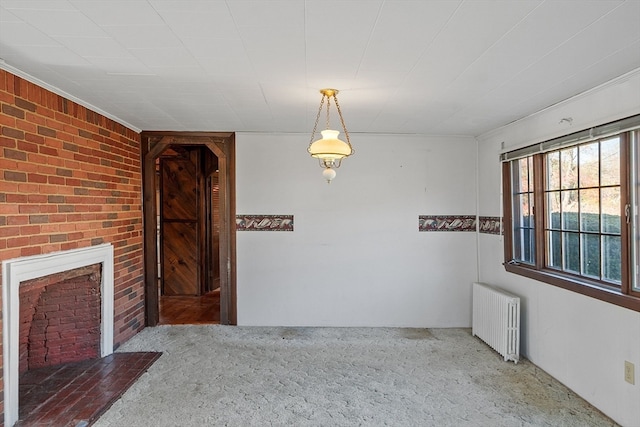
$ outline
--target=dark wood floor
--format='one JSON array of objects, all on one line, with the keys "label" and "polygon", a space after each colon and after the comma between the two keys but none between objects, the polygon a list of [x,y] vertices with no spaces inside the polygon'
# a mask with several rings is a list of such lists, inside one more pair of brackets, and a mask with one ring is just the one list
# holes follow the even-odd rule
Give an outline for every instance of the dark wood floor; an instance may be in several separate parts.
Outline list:
[{"label": "dark wood floor", "polygon": [[159,319],[159,323],[164,325],[175,324],[220,324],[220,291],[219,288],[202,296],[160,296]]}]

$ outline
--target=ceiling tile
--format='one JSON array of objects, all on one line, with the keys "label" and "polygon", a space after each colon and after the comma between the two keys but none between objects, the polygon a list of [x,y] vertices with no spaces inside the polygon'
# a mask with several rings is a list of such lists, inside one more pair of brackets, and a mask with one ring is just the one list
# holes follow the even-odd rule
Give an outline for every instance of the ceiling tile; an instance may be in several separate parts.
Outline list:
[{"label": "ceiling tile", "polygon": [[121,26],[115,25],[102,27],[104,31],[126,48],[131,49],[160,48],[166,47],[169,48],[181,47],[182,43],[175,35],[168,26],[162,25],[134,26]]},{"label": "ceiling tile", "polygon": [[146,1],[117,0],[103,1],[68,0],[72,4],[88,18],[100,26],[128,26],[163,25],[164,21],[152,6]]},{"label": "ceiling tile", "polygon": [[102,37],[106,35],[96,24],[77,10],[59,9],[44,9],[40,10],[28,9],[10,9],[14,14],[28,24],[52,37],[62,36],[91,37]]}]

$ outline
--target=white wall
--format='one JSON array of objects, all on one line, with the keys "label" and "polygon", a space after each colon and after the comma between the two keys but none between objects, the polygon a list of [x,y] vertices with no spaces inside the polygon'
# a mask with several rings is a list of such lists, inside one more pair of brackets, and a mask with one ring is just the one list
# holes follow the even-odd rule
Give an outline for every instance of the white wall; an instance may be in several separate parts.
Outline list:
[{"label": "white wall", "polygon": [[418,232],[418,214],[476,215],[476,142],[473,138],[425,137],[398,135],[351,135],[356,154],[344,161],[334,181],[329,186],[321,177],[321,167],[306,152],[309,135],[236,133],[237,214],[294,214],[295,232],[240,231],[237,235],[237,255],[238,325],[327,326],[470,327],[471,283],[477,279],[476,233],[471,232]]},{"label": "white wall", "polygon": [[[503,266],[503,242],[500,236],[479,234],[479,275],[481,281],[498,285],[522,297],[522,324],[523,354],[534,363],[558,379],[623,426],[640,426],[640,313],[506,272]],[[506,149],[519,147],[640,113],[640,70],[506,127],[479,137],[479,215],[501,215],[501,193],[499,153],[503,144]],[[636,371],[635,386],[624,382],[624,360],[634,362]],[[567,117],[573,118],[573,126],[559,121]]]}]

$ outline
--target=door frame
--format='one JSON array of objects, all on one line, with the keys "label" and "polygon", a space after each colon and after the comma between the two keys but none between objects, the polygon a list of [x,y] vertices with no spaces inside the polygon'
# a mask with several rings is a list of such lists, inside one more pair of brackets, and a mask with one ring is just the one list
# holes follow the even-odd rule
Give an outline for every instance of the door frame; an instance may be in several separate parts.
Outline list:
[{"label": "door frame", "polygon": [[173,145],[205,146],[218,157],[220,208],[220,235],[219,239],[220,281],[220,324],[237,325],[236,260],[235,185],[235,132],[182,132],[160,131],[142,131],[141,135],[142,159],[143,224],[145,295],[145,316],[146,326],[156,326],[159,322],[158,268],[157,243],[156,166],[156,159],[168,148]]}]

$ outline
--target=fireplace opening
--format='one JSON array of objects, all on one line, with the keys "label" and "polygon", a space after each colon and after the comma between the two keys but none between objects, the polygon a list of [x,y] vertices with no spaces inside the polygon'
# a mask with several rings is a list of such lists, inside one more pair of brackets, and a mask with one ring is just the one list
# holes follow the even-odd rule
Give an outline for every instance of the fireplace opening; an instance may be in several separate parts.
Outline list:
[{"label": "fireplace opening", "polygon": [[19,292],[20,305],[19,348],[19,373],[38,368],[82,361],[100,357],[101,297],[101,276],[102,264],[98,263],[21,282]]}]

